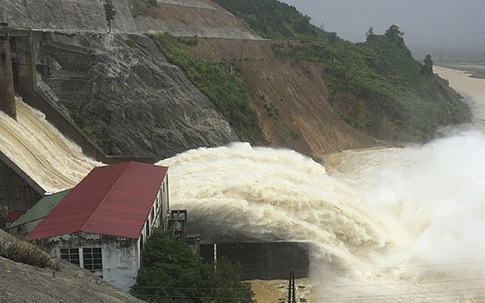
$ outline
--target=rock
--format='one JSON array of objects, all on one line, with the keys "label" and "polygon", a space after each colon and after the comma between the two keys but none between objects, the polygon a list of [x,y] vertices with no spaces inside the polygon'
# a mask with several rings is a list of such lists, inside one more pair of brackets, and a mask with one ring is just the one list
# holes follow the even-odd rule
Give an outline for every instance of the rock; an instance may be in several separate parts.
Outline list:
[{"label": "rock", "polygon": [[101,145],[111,154],[130,155],[165,158],[196,147],[210,147],[223,145],[240,139],[214,107],[213,103],[190,82],[179,68],[168,63],[149,37],[141,35],[118,35],[94,33],[75,34],[45,33],[39,44],[39,61],[48,63],[50,73],[42,78],[72,117],[85,131],[94,130],[101,141]]}]

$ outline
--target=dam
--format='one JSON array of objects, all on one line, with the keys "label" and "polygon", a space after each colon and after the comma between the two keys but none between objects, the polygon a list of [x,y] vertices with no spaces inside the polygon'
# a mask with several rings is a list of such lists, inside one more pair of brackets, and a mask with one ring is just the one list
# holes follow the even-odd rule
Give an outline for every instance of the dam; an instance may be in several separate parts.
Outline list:
[{"label": "dam", "polygon": [[[43,32],[14,31],[5,25],[2,40],[3,54],[0,75],[7,85],[2,87],[7,89],[0,91],[1,100],[0,107],[0,226],[4,225],[3,219],[12,211],[24,211],[32,206],[46,194],[72,188],[96,166],[130,160],[154,163],[157,159],[138,156],[115,156],[105,155],[75,124],[72,120],[56,107],[51,96],[38,87],[37,73],[48,73],[45,68],[36,57],[39,46],[43,40]],[[214,251],[220,257],[224,256],[243,265],[243,279],[286,279],[290,270],[294,271],[296,278],[309,276],[310,250],[307,243],[286,241],[270,241],[254,239],[245,243],[231,237],[231,241],[222,239],[218,239],[218,250],[213,249],[216,242],[209,240],[202,244],[201,255],[209,262],[215,258]],[[57,52],[55,46],[49,45],[50,52]],[[81,49],[75,51],[80,56],[85,56]],[[65,58],[76,63],[77,58]],[[247,258],[252,255],[257,257]]]},{"label": "dam", "polygon": [[[59,185],[39,183],[25,171],[26,159],[19,158],[23,154],[18,154],[20,147],[25,148],[27,143],[33,142],[27,153],[37,149],[40,154],[48,141],[54,143],[53,138],[64,137],[68,139],[58,139],[57,143],[62,142],[66,146],[73,144],[79,147],[75,159],[87,158],[94,162],[101,162],[106,164],[132,160],[152,163],[157,160],[149,157],[130,155],[107,155],[57,106],[53,96],[40,86],[38,74],[48,73],[46,65],[42,63],[43,59],[39,57],[39,51],[46,47],[50,47],[50,52],[59,52],[59,48],[51,46],[46,46],[45,33],[38,31],[17,30],[9,27],[7,23],[1,23],[0,30],[0,42],[1,46],[0,61],[0,112],[4,114],[2,124],[4,139],[3,145],[0,151],[2,162],[0,166],[0,205],[5,208],[2,213],[15,210],[24,210],[29,208],[47,192],[59,189]],[[39,167],[33,166],[32,169],[46,169],[46,164],[55,165],[72,162],[68,156],[56,157],[57,164],[37,158],[39,162],[44,164]],[[72,60],[74,65],[84,54],[76,49],[71,56],[67,56],[66,60]],[[69,173],[79,171],[85,171],[76,167],[65,171]],[[66,177],[59,177],[61,173],[57,173],[51,180],[61,180]],[[41,157],[48,157],[55,152],[48,153],[44,151]],[[69,147],[70,152],[64,151],[66,155],[73,155],[73,148]],[[51,132],[44,136],[37,136],[45,131]],[[69,181],[64,187],[72,185]]]},{"label": "dam", "polygon": [[[452,130],[426,145],[372,150],[344,151],[338,155],[333,168],[328,170],[311,159],[290,150],[254,147],[246,143],[237,143],[216,148],[199,148],[156,162],[170,167],[171,207],[189,210],[189,230],[199,232],[203,241],[207,243],[205,255],[208,260],[214,257],[213,243],[217,243],[221,253],[228,247],[247,256],[235,243],[248,242],[253,248],[250,253],[263,252],[257,261],[268,266],[257,272],[244,272],[250,277],[273,278],[279,275],[267,261],[272,252],[252,243],[310,243],[309,248],[293,257],[301,261],[302,276],[309,275],[313,283],[312,296],[315,301],[404,302],[484,302],[483,283],[485,276],[483,241],[485,214],[483,206],[485,165],[482,154],[485,149],[485,139],[482,129],[472,126],[466,129]],[[0,113],[3,136],[10,133],[15,135],[0,138],[3,154],[45,191],[55,191],[75,183],[98,162],[96,158],[87,157],[79,144],[75,144],[50,123],[45,113],[27,105],[28,99],[21,94],[16,100],[16,119],[4,112]],[[37,165],[39,159],[50,159],[54,156],[60,156]],[[49,132],[44,137],[37,129]],[[16,144],[13,138],[22,138]],[[27,121],[35,121],[33,127]]]}]

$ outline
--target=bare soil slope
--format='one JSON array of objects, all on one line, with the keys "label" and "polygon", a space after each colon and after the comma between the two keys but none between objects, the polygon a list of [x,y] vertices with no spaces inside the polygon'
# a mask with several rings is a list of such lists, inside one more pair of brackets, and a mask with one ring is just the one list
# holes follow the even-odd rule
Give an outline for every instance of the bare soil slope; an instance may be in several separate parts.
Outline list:
[{"label": "bare soil slope", "polygon": [[210,60],[234,60],[239,68],[242,79],[250,89],[252,106],[258,113],[266,140],[265,144],[274,147],[281,147],[290,148],[307,155],[318,157],[341,150],[376,146],[376,140],[354,129],[338,116],[332,109],[327,100],[328,93],[323,72],[323,65],[304,62],[281,61],[274,58],[272,48],[275,41],[261,40],[238,40],[211,38],[199,38],[197,46],[191,47],[190,51],[196,56]]}]

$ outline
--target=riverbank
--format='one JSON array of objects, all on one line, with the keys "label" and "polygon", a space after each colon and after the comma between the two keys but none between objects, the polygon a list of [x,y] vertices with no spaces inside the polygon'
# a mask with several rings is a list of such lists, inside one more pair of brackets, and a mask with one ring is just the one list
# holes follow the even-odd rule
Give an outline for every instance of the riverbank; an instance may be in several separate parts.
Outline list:
[{"label": "riverbank", "polygon": [[434,68],[434,72],[443,78],[448,80],[451,87],[464,97],[472,108],[474,116],[475,123],[480,123],[483,125],[485,121],[485,79],[475,78],[471,77],[469,72],[436,66]]},{"label": "riverbank", "polygon": [[[464,71],[457,70],[440,67],[435,67],[434,70],[439,76],[449,81],[451,87],[463,96],[472,106],[476,122],[481,122],[485,117],[485,79],[472,78]],[[363,163],[374,163],[375,166],[385,166],[384,160],[391,156],[389,150],[385,151],[385,157],[378,152],[382,148],[363,149],[362,153],[356,154],[355,151],[346,151],[325,156],[325,168],[330,175],[342,173],[349,175],[353,175],[352,170],[356,168],[354,165],[366,165]],[[288,291],[288,281],[282,280],[265,281],[259,280],[250,281],[258,303],[284,302],[287,297]],[[306,302],[316,302],[314,297],[312,301],[312,295],[317,296],[314,284],[317,282],[310,279],[302,279],[296,281],[297,289],[297,296],[304,296]],[[477,125],[485,125],[484,123]],[[354,181],[359,182],[359,180]]]}]

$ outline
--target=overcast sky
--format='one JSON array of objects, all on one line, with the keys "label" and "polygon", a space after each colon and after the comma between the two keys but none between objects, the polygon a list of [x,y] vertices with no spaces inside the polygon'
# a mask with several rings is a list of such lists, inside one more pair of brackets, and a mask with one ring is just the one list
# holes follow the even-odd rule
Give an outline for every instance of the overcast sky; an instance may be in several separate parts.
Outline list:
[{"label": "overcast sky", "polygon": [[431,53],[437,48],[445,48],[452,51],[457,49],[472,52],[485,53],[485,0],[279,0],[294,6],[305,15],[310,16],[314,25],[319,26],[323,24],[325,31],[337,32],[338,36],[346,40],[356,42],[365,41],[365,32],[372,26],[375,34],[383,34],[392,24],[396,24],[404,34],[404,38],[408,47]]}]

